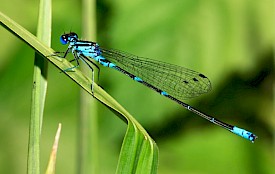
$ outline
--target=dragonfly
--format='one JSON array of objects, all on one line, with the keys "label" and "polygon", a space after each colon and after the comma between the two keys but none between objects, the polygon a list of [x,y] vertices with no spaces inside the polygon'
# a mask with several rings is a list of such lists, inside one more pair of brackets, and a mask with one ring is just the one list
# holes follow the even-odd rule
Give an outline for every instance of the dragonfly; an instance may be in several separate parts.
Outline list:
[{"label": "dragonfly", "polygon": [[[205,93],[211,90],[211,82],[206,76],[201,73],[176,65],[147,58],[137,56],[123,51],[112,49],[106,49],[98,45],[98,43],[90,41],[80,40],[75,32],[61,34],[60,40],[61,44],[66,45],[68,44],[68,48],[65,52],[55,52],[59,57],[64,58],[70,53],[72,53],[76,62],[75,66],[66,69],[63,71],[70,71],[80,66],[79,60],[83,61],[93,72],[92,79],[92,84],[94,80],[94,71],[91,65],[92,64],[99,69],[99,66],[93,62],[93,60],[97,62],[102,66],[111,68],[121,72],[135,81],[140,83],[148,87],[157,92],[161,95],[168,98],[184,107],[188,110],[218,126],[223,128],[252,142],[254,142],[257,137],[255,134],[239,127],[228,124],[202,112],[186,103],[183,100],[195,97]],[[59,53],[64,53],[62,57]],[[92,85],[92,92],[93,90],[93,83]]]}]

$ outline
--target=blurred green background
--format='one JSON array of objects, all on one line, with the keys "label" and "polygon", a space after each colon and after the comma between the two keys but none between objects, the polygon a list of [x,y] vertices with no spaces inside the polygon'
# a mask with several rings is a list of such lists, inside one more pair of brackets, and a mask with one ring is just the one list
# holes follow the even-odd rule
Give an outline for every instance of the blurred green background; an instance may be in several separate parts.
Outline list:
[{"label": "blurred green background", "polygon": [[[159,174],[174,173],[274,173],[275,157],[274,136],[275,116],[274,105],[274,31],[274,1],[270,0],[255,1],[243,0],[153,0],[149,1],[143,0],[122,1],[101,0],[97,2],[97,41],[101,46],[119,49],[138,55],[180,65],[200,72],[206,75],[212,81],[212,91],[197,98],[185,101],[200,110],[228,123],[233,124],[253,132],[259,137],[254,144],[211,124],[186,110],[176,103],[137,83],[120,73],[106,68],[101,68],[100,84],[142,124],[157,143],[160,151]],[[34,54],[33,50],[0,26],[0,38],[2,42],[0,50],[0,173],[25,173],[27,165],[27,155],[28,135]],[[79,87],[53,66],[49,64],[48,89],[42,134],[41,163],[41,170],[44,174],[58,123],[62,123],[62,132],[57,159],[57,173],[76,173],[76,165],[77,128],[79,112]],[[126,125],[104,106],[99,105],[99,140],[100,168],[101,173],[114,173],[115,171],[124,134],[126,130]],[[53,8],[52,48],[61,52],[67,48],[59,43],[59,37],[63,32],[74,31],[81,35],[81,2],[76,0],[54,0]],[[36,33],[37,20],[39,2],[34,0],[21,0],[7,1],[1,0],[1,11],[33,33]]]}]

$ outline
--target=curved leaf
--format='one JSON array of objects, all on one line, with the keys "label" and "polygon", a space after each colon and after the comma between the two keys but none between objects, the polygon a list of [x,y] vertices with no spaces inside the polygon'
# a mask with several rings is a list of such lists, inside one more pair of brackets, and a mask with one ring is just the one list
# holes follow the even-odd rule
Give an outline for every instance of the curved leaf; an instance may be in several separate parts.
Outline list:
[{"label": "curved leaf", "polygon": [[[74,81],[81,87],[111,110],[118,116],[128,123],[128,127],[123,143],[117,169],[117,173],[157,173],[158,155],[158,149],[156,144],[152,138],[148,134],[145,130],[124,108],[101,88],[98,85],[94,83],[94,93],[92,93],[91,88],[91,79],[87,77],[78,69],[74,69],[74,72],[63,72],[68,76]],[[55,50],[53,50],[42,43],[33,35],[21,26],[13,21],[2,13],[0,11],[0,17],[1,25],[11,32],[30,46],[36,51],[62,71],[67,68],[74,66],[65,59],[60,58],[56,56],[48,56],[53,54]]]}]

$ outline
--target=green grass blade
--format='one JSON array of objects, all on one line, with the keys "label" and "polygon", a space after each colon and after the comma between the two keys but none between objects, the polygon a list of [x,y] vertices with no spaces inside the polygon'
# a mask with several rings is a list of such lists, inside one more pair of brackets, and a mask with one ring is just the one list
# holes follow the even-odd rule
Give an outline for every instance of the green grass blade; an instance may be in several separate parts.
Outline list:
[{"label": "green grass blade", "polygon": [[[91,96],[87,94],[87,92],[81,89],[80,92],[80,106],[79,125],[78,146],[77,173],[81,174],[88,173],[99,173],[99,164],[98,157],[99,159],[98,138],[98,102],[92,99]],[[96,8],[96,4],[95,0],[82,0],[82,22],[83,20],[82,27],[82,37],[88,40],[96,40],[96,19],[95,14]],[[80,66],[80,70],[86,74],[90,77],[92,77],[92,73],[90,69],[86,66]],[[95,77],[94,81],[97,82],[97,70],[95,67],[94,71]]]},{"label": "green grass blade", "polygon": [[144,135],[142,129],[138,127],[140,125],[133,122],[129,122],[128,127],[123,143],[121,150],[119,162],[116,173],[118,174],[123,173],[140,173],[147,174],[157,173],[158,155],[158,149],[154,141],[149,137]]},{"label": "green grass blade", "polygon": [[[157,173],[158,154],[158,150],[155,143],[144,129],[124,108],[101,88],[94,82],[94,97],[99,101],[106,106],[124,121],[128,123],[128,127],[121,151],[119,160],[119,164],[117,168],[117,173],[121,172],[126,173],[135,173],[139,172],[144,173]],[[10,31],[30,46],[45,58],[61,70],[74,66],[65,59],[60,58],[55,56],[48,56],[53,54],[53,50],[42,43],[34,36],[22,27],[4,15],[5,14],[0,13],[0,17],[1,25]],[[82,74],[82,72],[75,68],[73,72],[63,72],[74,81],[81,87],[89,93],[92,94],[91,89],[91,79]]]},{"label": "green grass blade", "polygon": [[[52,14],[52,4],[51,0],[40,0],[39,15],[37,33],[37,38],[43,42],[46,45],[50,47],[51,46],[51,42]],[[38,85],[38,82],[40,82],[39,87],[40,85],[39,93],[40,91],[40,102],[39,100],[40,106],[40,118],[41,116],[40,123],[40,132],[41,132],[43,120],[42,117],[43,115],[46,96],[47,86],[47,77],[48,65],[48,61],[46,60],[38,54],[36,52],[35,57],[35,66],[34,73],[37,73],[36,79],[33,79],[37,82],[34,84]]]},{"label": "green grass blade", "polygon": [[[35,52],[33,83],[32,93],[31,108],[30,126],[29,133],[28,160],[28,165],[27,170],[29,174],[36,173],[40,173],[40,136],[42,127],[43,115],[45,101],[47,85],[47,67],[48,63],[44,58]],[[37,31],[37,35],[38,39],[48,46],[50,46],[51,40],[51,0],[41,0],[40,3],[38,23]]]}]

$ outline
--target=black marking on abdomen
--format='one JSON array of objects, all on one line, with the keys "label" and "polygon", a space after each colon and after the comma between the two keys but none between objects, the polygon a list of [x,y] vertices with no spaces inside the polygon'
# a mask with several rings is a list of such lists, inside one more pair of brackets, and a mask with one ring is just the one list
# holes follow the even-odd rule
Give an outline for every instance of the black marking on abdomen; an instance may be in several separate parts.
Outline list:
[{"label": "black marking on abdomen", "polygon": [[[160,89],[159,89],[152,85],[146,82],[141,79],[141,81],[139,81],[135,80],[136,76],[138,79],[138,77],[121,68],[117,66],[116,65],[115,69],[121,72],[129,77],[133,79],[137,82],[141,83],[146,86],[161,94],[162,94],[163,91]],[[164,96],[166,96],[165,94]]]},{"label": "black marking on abdomen", "polygon": [[129,77],[133,79],[136,77],[136,76],[132,74],[117,66],[114,68],[116,69]]}]

